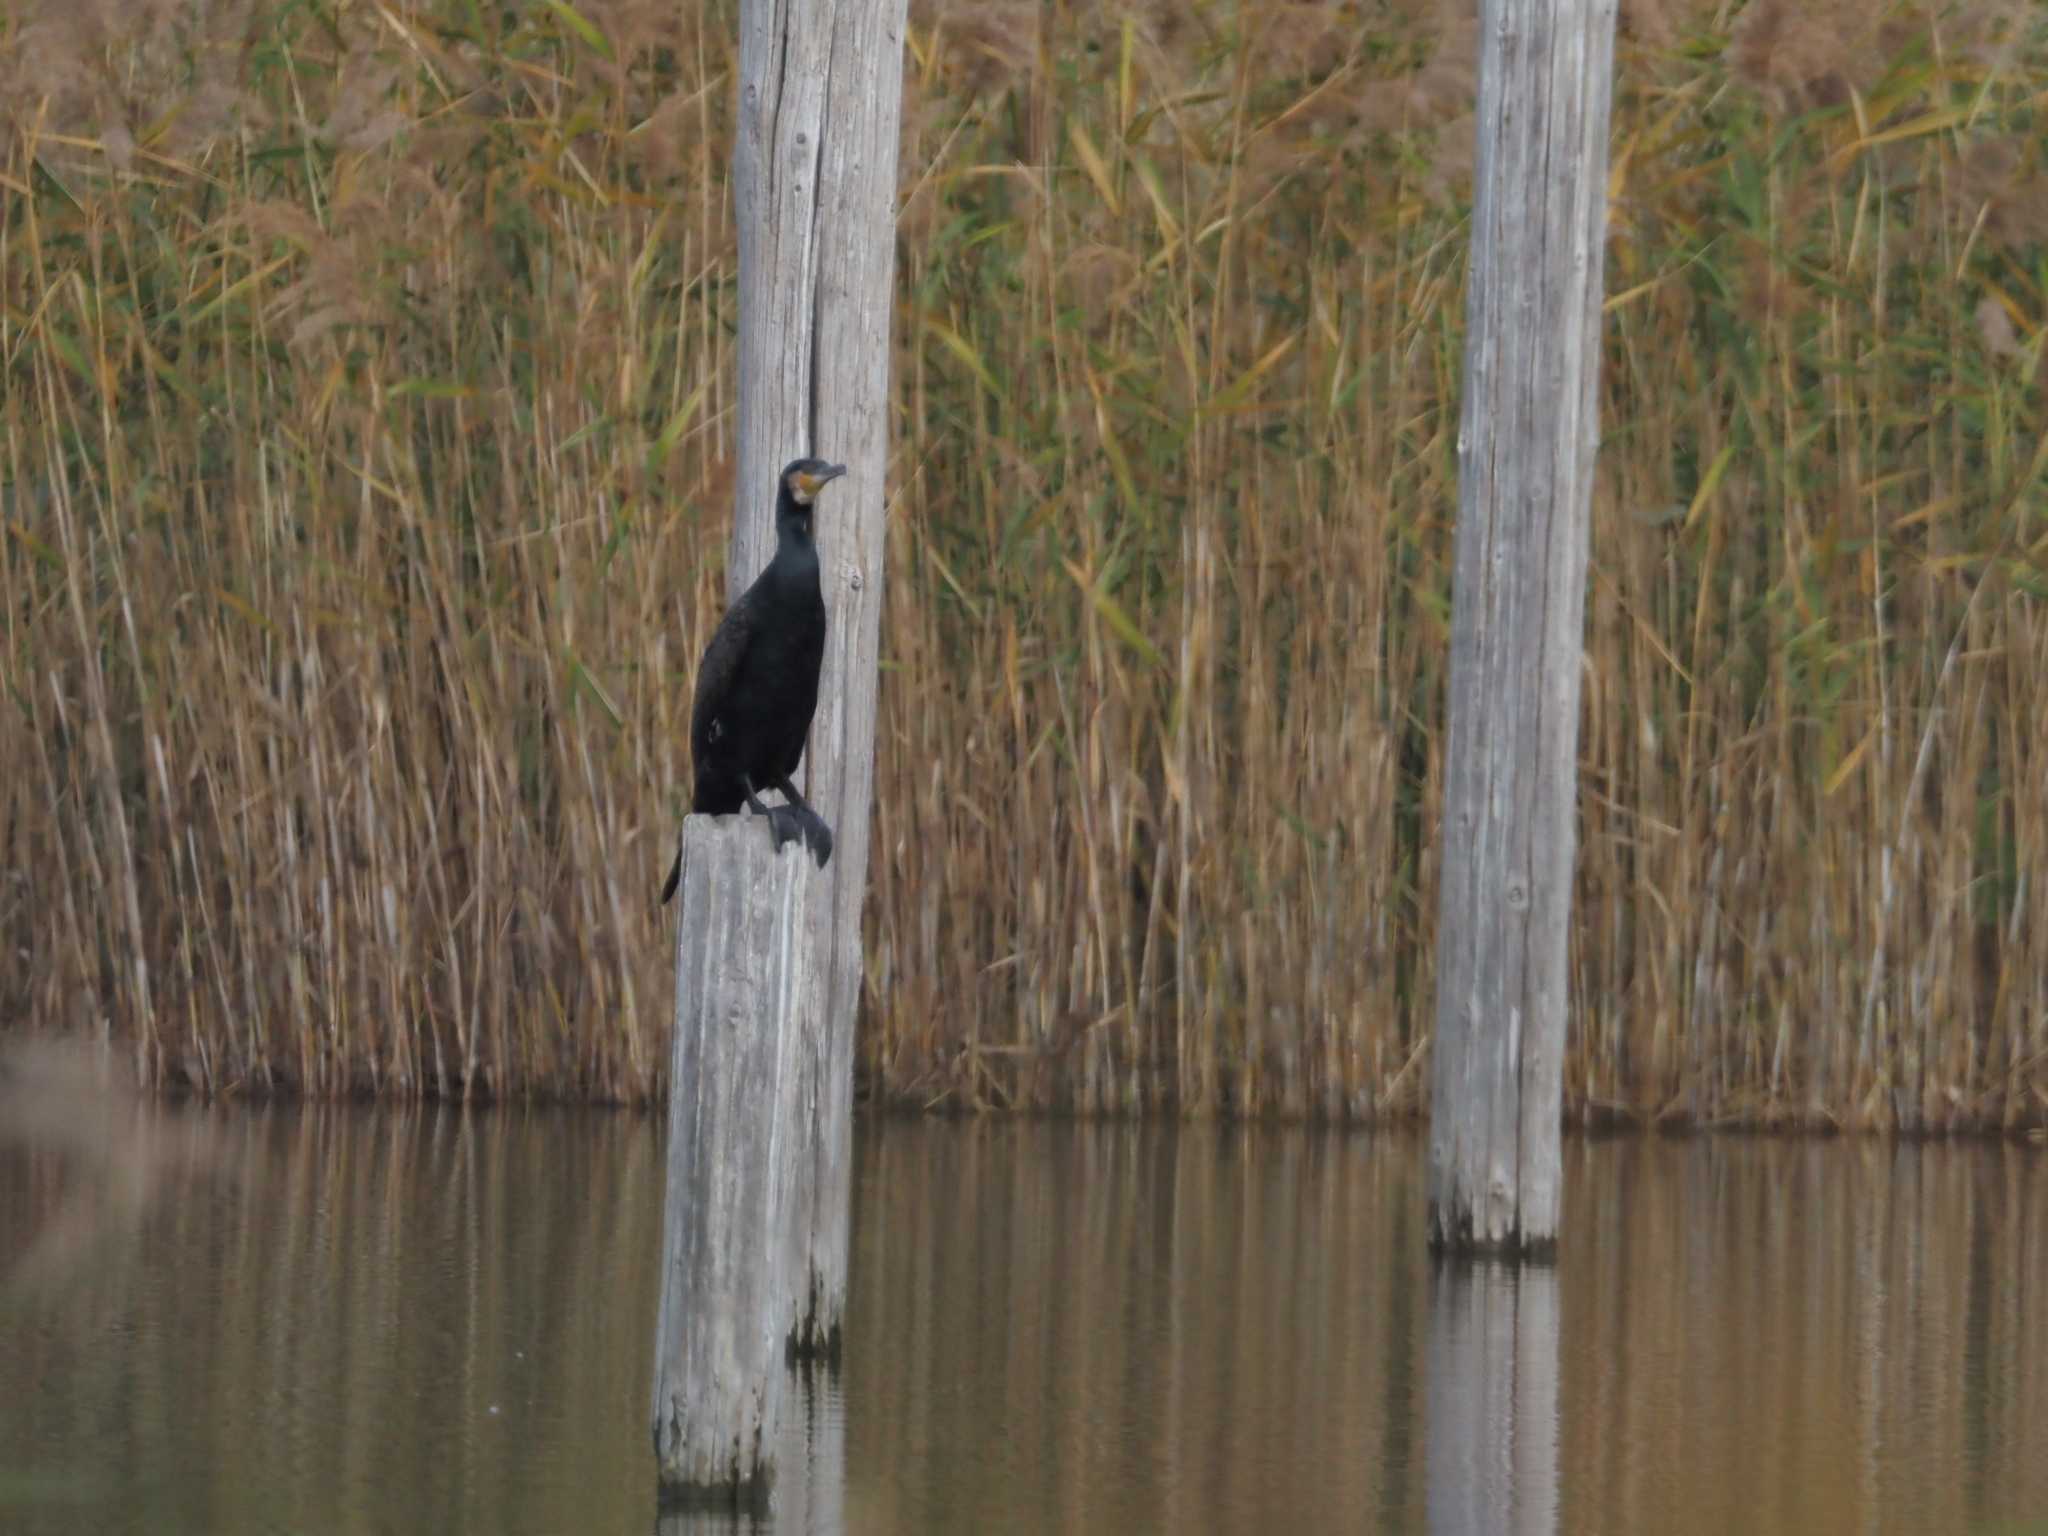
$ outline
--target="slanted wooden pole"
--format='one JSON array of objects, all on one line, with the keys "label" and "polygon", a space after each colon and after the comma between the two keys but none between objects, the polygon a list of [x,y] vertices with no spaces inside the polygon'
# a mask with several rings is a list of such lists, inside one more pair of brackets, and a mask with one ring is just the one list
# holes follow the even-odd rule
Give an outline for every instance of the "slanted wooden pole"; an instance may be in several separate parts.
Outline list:
[{"label": "slanted wooden pole", "polygon": [[684,829],[660,1298],[654,1379],[653,1434],[663,1492],[671,1497],[762,1496],[771,1475],[793,1300],[806,1274],[808,1231],[800,1231],[797,1189],[812,1177],[819,1042],[802,1024],[815,1016],[824,973],[804,932],[816,868],[797,842],[777,852],[762,820],[744,816],[689,816]]},{"label": "slanted wooden pole", "polygon": [[833,860],[812,889],[811,931],[822,966],[815,1024],[829,1052],[818,1098],[815,1175],[800,1190],[811,1240],[794,1323],[801,1353],[831,1353],[843,1316],[848,1243],[853,1028],[862,979],[861,910],[866,890],[881,605],[902,57],[906,0],[751,0],[740,8],[741,50],[734,184],[739,264],[737,516],[727,585],[736,596],[773,553],[773,479],[787,459],[808,451],[848,465],[848,477],[820,499],[816,530],[829,625],[818,707],[799,783],[836,834]]},{"label": "slanted wooden pole", "polygon": [[1542,1250],[1554,1243],[1558,1213],[1567,944],[1573,874],[1585,576],[1594,460],[1615,0],[1482,0],[1477,147],[1467,310],[1441,870],[1428,1224],[1433,1245],[1470,1250]]}]

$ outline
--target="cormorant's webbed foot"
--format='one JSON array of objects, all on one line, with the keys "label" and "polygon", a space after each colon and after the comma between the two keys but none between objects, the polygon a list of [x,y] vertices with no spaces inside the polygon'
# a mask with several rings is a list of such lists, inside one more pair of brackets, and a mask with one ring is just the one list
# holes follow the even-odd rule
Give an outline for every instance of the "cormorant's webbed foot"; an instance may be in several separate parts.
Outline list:
[{"label": "cormorant's webbed foot", "polygon": [[821,870],[828,863],[833,847],[833,834],[825,822],[799,797],[793,803],[769,808],[757,797],[750,782],[743,781],[747,804],[752,811],[768,820],[777,851],[789,842],[801,838]]},{"label": "cormorant's webbed foot", "polygon": [[833,849],[833,834],[825,822],[806,805],[781,805],[761,808],[767,818],[778,851],[789,842],[801,840],[821,870],[827,865]]},{"label": "cormorant's webbed foot", "polygon": [[833,833],[823,819],[796,789],[786,774],[775,780],[774,787],[779,789],[788,803],[797,809],[804,824],[806,842],[821,869],[828,863],[834,846]]},{"label": "cormorant's webbed foot", "polygon": [[799,808],[799,817],[803,824],[805,843],[821,870],[828,864],[834,847],[834,838],[831,829],[819,815],[806,805]]}]

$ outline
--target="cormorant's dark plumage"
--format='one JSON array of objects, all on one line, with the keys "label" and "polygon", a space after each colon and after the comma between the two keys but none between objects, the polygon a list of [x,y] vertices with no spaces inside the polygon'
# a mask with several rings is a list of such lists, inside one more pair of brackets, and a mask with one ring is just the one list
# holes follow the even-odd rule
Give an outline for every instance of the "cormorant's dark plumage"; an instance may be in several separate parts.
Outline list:
[{"label": "cormorant's dark plumage", "polygon": [[[832,832],[790,782],[803,754],[815,707],[827,624],[812,524],[813,501],[823,485],[845,472],[845,467],[806,457],[791,462],[781,473],[777,506],[777,547],[771,562],[724,615],[699,664],[690,726],[695,775],[692,812],[717,815],[735,814],[745,805],[768,818],[777,847],[800,836],[823,868],[832,851]],[[680,848],[661,895],[664,904],[671,898],[680,878]],[[758,791],[777,788],[788,804],[771,808],[760,803]]]}]

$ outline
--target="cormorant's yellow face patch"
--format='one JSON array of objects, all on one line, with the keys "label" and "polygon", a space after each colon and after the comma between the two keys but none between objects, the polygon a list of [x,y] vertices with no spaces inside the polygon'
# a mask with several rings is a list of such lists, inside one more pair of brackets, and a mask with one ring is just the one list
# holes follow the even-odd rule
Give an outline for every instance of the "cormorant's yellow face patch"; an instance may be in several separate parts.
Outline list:
[{"label": "cormorant's yellow face patch", "polygon": [[812,504],[817,494],[826,483],[845,473],[844,465],[827,465],[818,460],[807,461],[821,466],[815,471],[809,468],[792,466],[786,471],[786,480],[794,500],[800,505],[808,506]]}]

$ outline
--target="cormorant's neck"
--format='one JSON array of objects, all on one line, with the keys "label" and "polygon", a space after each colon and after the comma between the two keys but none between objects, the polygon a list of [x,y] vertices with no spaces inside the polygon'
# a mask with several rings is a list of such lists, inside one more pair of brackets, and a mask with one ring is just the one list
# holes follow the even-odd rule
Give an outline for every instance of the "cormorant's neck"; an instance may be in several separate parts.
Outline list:
[{"label": "cormorant's neck", "polygon": [[779,546],[790,547],[801,552],[810,552],[813,548],[813,508],[799,504],[786,485],[778,498],[776,523]]}]

